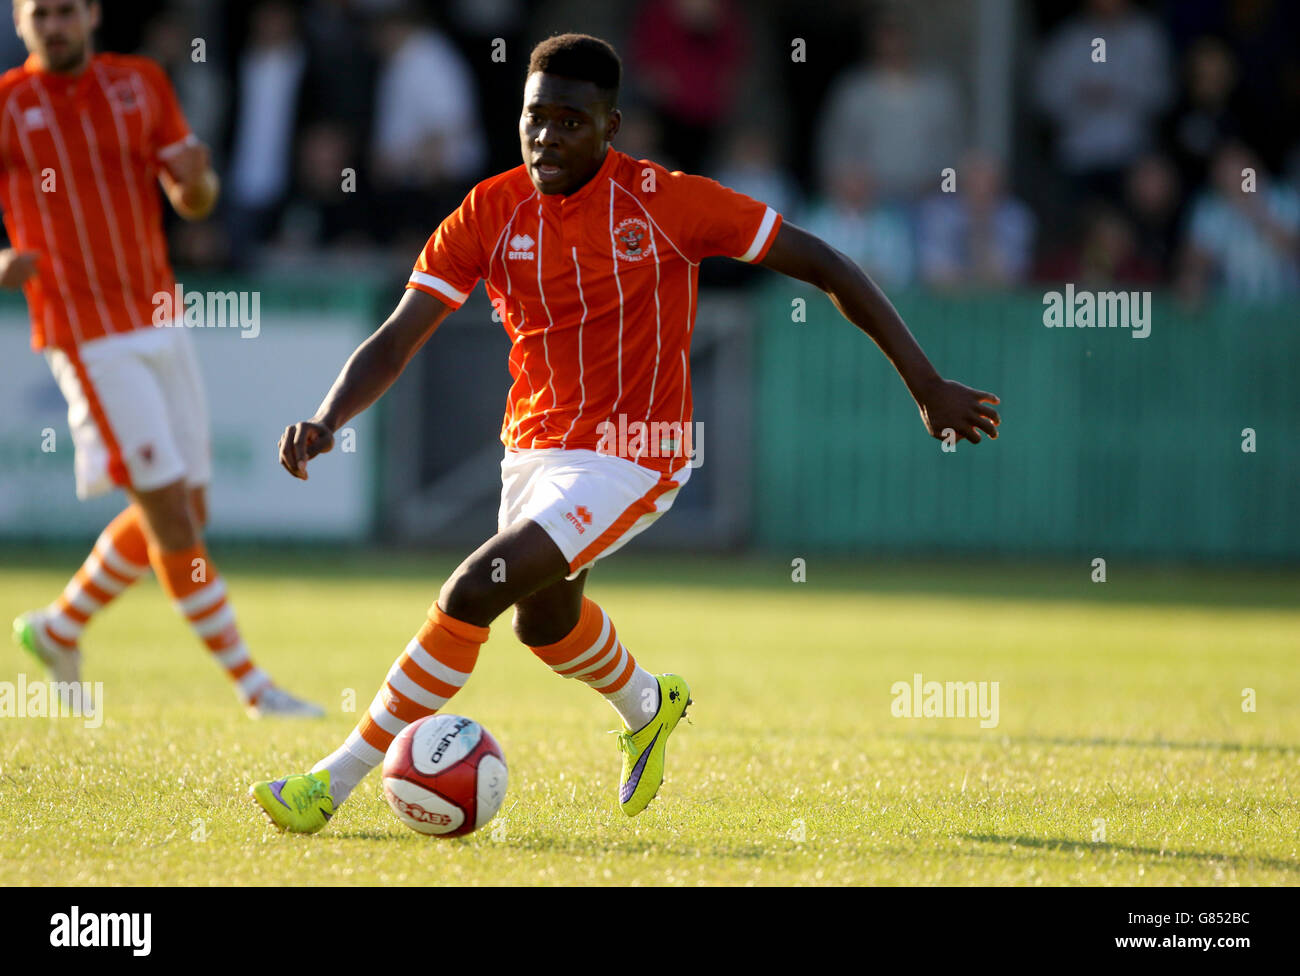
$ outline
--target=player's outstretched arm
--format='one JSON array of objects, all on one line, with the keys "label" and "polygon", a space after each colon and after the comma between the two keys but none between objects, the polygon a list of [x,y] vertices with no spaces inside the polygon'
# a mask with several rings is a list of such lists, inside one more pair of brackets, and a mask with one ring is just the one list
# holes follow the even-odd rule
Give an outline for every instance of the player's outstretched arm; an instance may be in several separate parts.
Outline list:
[{"label": "player's outstretched arm", "polygon": [[990,404],[1000,402],[994,394],[975,390],[939,375],[886,296],[866,274],[846,256],[817,237],[788,222],[783,222],[761,265],[811,284],[825,292],[844,316],[874,340],[899,373],[917,403],[925,426],[933,437],[942,438],[949,427],[958,436],[978,444],[981,431],[996,439],[1000,417]]},{"label": "player's outstretched arm", "polygon": [[279,442],[280,462],[295,477],[307,480],[306,463],[312,458],[331,449],[335,431],[378,399],[400,375],[409,361],[452,310],[447,305],[427,293],[412,288],[407,290],[393,313],[351,356],[313,417],[288,427]]}]

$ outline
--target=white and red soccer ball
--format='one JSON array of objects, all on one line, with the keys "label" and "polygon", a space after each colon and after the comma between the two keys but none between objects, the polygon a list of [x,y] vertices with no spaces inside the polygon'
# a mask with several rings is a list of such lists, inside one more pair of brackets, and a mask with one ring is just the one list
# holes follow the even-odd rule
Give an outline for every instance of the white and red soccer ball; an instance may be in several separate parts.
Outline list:
[{"label": "white and red soccer ball", "polygon": [[418,833],[447,837],[463,836],[483,826],[497,814],[507,790],[507,767],[501,748],[489,732],[472,719],[448,714],[437,714],[417,720],[402,731],[387,749],[382,771],[384,794],[399,820]]}]

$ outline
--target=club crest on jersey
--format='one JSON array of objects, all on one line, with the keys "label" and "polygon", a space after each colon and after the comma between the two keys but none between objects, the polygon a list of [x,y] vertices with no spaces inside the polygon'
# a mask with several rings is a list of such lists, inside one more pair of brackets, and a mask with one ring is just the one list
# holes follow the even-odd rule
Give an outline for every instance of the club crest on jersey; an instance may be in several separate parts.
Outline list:
[{"label": "club crest on jersey", "polygon": [[508,260],[534,260],[535,254],[532,249],[536,242],[527,234],[516,234],[509,241],[510,248],[508,255]]},{"label": "club crest on jersey", "polygon": [[23,114],[23,121],[24,127],[29,130],[45,129],[47,124],[44,109],[38,106],[34,106],[25,110]]},{"label": "club crest on jersey", "polygon": [[137,94],[131,80],[120,80],[113,83],[108,89],[108,97],[113,104],[124,111],[136,111],[139,107]]},{"label": "club crest on jersey", "polygon": [[614,237],[622,246],[615,249],[619,258],[625,261],[639,261],[645,256],[648,233],[648,227],[645,221],[639,217],[628,217],[617,224],[614,230]]}]

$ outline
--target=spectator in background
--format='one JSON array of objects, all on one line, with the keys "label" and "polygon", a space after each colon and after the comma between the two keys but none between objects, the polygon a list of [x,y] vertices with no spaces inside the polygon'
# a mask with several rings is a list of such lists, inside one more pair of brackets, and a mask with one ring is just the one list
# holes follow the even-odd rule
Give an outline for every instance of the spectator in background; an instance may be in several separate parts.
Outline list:
[{"label": "spectator in background", "polygon": [[[741,124],[732,128],[726,135],[720,157],[704,173],[735,190],[769,205],[778,212],[787,215],[794,215],[801,207],[799,188],[790,173],[779,164],[778,152],[769,127]],[[734,261],[704,261],[700,268],[699,280],[702,287],[741,288],[758,283],[762,273],[749,263]]]},{"label": "spectator in background", "polygon": [[[1252,301],[1274,300],[1300,292],[1300,196],[1293,187],[1272,183],[1254,152],[1239,142],[1228,142],[1213,157],[1212,184],[1198,196],[1191,208],[1179,288],[1187,299],[1198,302],[1211,287],[1234,299]],[[1245,169],[1254,171],[1255,190],[1248,193],[1243,187]]]},{"label": "spectator in background", "polygon": [[164,9],[146,24],[139,54],[153,59],[163,66],[171,80],[191,129],[201,141],[210,146],[219,144],[224,133],[227,105],[227,87],[222,73],[213,63],[216,53],[205,45],[205,61],[194,62],[192,42],[196,34],[194,27],[183,21],[178,11]]},{"label": "spectator in background", "polygon": [[[1172,94],[1167,44],[1161,29],[1150,17],[1132,8],[1127,0],[1088,0],[1086,11],[1064,22],[1048,40],[1038,62],[1037,91],[1040,107],[1056,126],[1057,154],[1061,167],[1086,191],[1119,201],[1124,171],[1149,147],[1157,118],[1168,107]],[[1094,40],[1105,39],[1105,62],[1093,61]]]},{"label": "spectator in background", "polygon": [[718,181],[746,195],[766,203],[782,214],[795,213],[800,207],[798,187],[777,159],[777,148],[769,129],[750,126],[742,126],[732,131],[727,139],[722,156],[714,168]]},{"label": "spectator in background", "polygon": [[225,221],[234,259],[244,265],[251,263],[253,247],[262,243],[271,235],[290,184],[292,151],[299,95],[307,59],[306,49],[299,37],[294,7],[284,0],[265,0],[252,11],[248,43],[237,63],[235,128],[229,167]]},{"label": "spectator in background", "polygon": [[659,118],[665,149],[686,171],[699,171],[712,152],[714,131],[733,114],[750,54],[750,32],[745,9],[733,0],[647,0],[640,7],[632,27],[628,76]]},{"label": "spectator in background", "polygon": [[309,0],[308,11],[304,18],[305,38],[308,50],[308,59],[302,124],[313,124],[325,121],[345,124],[349,133],[348,138],[360,141],[367,138],[374,102],[375,60],[369,46],[360,42],[368,23],[355,7],[356,0]]},{"label": "spectator in background", "polygon": [[823,183],[849,166],[865,164],[870,170],[879,193],[889,199],[913,199],[937,187],[943,167],[954,165],[963,140],[961,110],[956,90],[950,79],[937,71],[921,69],[914,61],[910,36],[900,20],[886,19],[878,23],[871,36],[872,63],[852,69],[832,85],[816,137],[819,177]]},{"label": "spectator in background", "polygon": [[[499,120],[514,118],[520,107],[519,77],[515,71],[503,69],[530,48],[527,31],[530,0],[443,0],[439,7],[443,24],[474,72],[477,99],[481,116],[488,121],[484,128],[487,151],[485,170],[495,173],[514,167],[520,160],[520,146],[518,132],[509,124],[501,124]],[[500,40],[506,61],[492,60]],[[583,21],[590,19],[590,5]]]},{"label": "spectator in background", "polygon": [[1169,126],[1168,140],[1185,187],[1199,186],[1208,179],[1210,159],[1216,148],[1224,142],[1239,135],[1234,119],[1238,114],[1234,93],[1237,88],[1237,65],[1229,48],[1217,38],[1203,36],[1189,48],[1184,61],[1184,87]]},{"label": "spectator in background", "polygon": [[619,131],[612,142],[616,149],[636,159],[646,159],[653,160],[671,171],[680,170],[682,166],[663,148],[661,131],[657,118],[643,106],[623,103],[622,108],[622,119]]},{"label": "spectator in background", "polygon": [[379,228],[384,237],[407,249],[414,240],[416,251],[436,224],[455,207],[486,163],[486,145],[479,116],[472,74],[462,56],[443,34],[424,22],[418,10],[404,5],[380,16],[374,34],[381,61],[376,93],[372,153],[373,182],[379,205]]},{"label": "spectator in background", "polygon": [[673,162],[669,164],[669,156],[662,146],[662,134],[657,120],[651,112],[643,106],[630,105],[623,101],[620,107],[622,115],[619,131],[615,136],[613,142],[617,149],[636,159],[666,160],[662,163],[671,171],[681,168]]},{"label": "spectator in background", "polygon": [[373,244],[369,231],[369,204],[355,179],[347,190],[343,187],[345,169],[354,169],[359,149],[352,128],[344,122],[319,121],[305,127],[299,140],[296,192],[283,220],[284,234],[281,243],[294,250],[332,249],[349,250]]},{"label": "spectator in background", "polygon": [[956,192],[933,194],[919,207],[917,245],[921,275],[926,284],[942,288],[967,286],[982,287],[1014,286],[1025,279],[1031,264],[1035,221],[1027,205],[1004,191],[1002,166],[990,155],[977,151],[968,152],[956,170]]},{"label": "spectator in background", "polygon": [[1160,269],[1140,253],[1137,244],[1137,236],[1132,224],[1121,210],[1105,199],[1093,198],[1081,210],[1083,225],[1081,238],[1049,257],[1040,265],[1037,278],[1055,283],[1070,282],[1082,287],[1104,289],[1127,286],[1150,287],[1160,283]]},{"label": "spectator in background", "polygon": [[824,198],[813,205],[802,222],[810,232],[844,253],[884,287],[901,287],[913,282],[916,263],[912,228],[906,210],[897,203],[878,201],[873,175],[866,166],[860,163],[842,164],[830,173]]},{"label": "spectator in background", "polygon": [[[191,5],[181,4],[174,8],[161,10],[144,24],[138,54],[154,59],[163,67],[172,82],[186,118],[201,141],[214,149],[214,168],[220,172],[226,168],[215,148],[223,143],[228,121],[229,89],[221,63],[221,44],[216,32]],[[164,209],[163,219],[174,264],[179,268],[213,270],[223,268],[229,260],[229,243],[221,221],[189,221],[181,219],[169,209]],[[203,60],[195,62],[193,42],[197,38],[204,39]]]},{"label": "spectator in background", "polygon": [[1158,268],[1160,279],[1167,282],[1172,278],[1177,250],[1182,201],[1180,179],[1174,166],[1165,156],[1153,153],[1142,157],[1127,173],[1125,181],[1125,204],[1134,224],[1137,249],[1143,260]]},{"label": "spectator in background", "polygon": [[25,47],[21,38],[15,30],[0,30],[0,72],[22,65],[29,53]]},{"label": "spectator in background", "polygon": [[1238,127],[1237,134],[1271,168],[1280,168],[1300,129],[1300,5],[1293,0],[1235,0],[1213,5],[1223,12],[1222,35],[1233,51],[1240,76],[1239,97],[1234,105]]}]

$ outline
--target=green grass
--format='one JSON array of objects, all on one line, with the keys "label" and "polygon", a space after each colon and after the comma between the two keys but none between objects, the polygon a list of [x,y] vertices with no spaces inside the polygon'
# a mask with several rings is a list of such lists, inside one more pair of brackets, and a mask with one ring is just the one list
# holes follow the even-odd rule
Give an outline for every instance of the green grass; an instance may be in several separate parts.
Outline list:
[{"label": "green grass", "polygon": [[[290,688],[328,704],[331,717],[317,722],[250,721],[149,579],[127,594],[87,631],[88,679],[104,682],[106,721],[93,731],[75,720],[0,718],[0,884],[1043,884],[1134,885],[1295,884],[1300,881],[1300,668],[1296,574],[1112,570],[1110,583],[1089,583],[1087,566],[852,564],[811,559],[806,584],[791,583],[788,559],[615,558],[594,573],[587,592],[610,611],[624,640],[648,668],[681,671],[691,682],[697,704],[670,743],[667,783],[647,812],[629,821],[616,806],[615,714],[586,687],[550,675],[498,620],[472,681],[451,706],[490,727],[507,753],[512,783],[499,822],[462,841],[433,841],[406,830],[390,813],[373,776],[321,834],[307,839],[273,833],[243,795],[250,781],[305,768],[347,734],[357,716],[341,711],[347,688],[364,708],[388,666],[422,620],[451,559],[320,551],[289,554],[228,553],[223,568],[254,655]],[[1000,724],[984,731],[975,719],[893,718],[891,685],[918,672],[933,680],[999,681]],[[0,570],[2,620],[52,598],[79,557],[9,551]],[[35,674],[13,649],[0,656],[0,682]],[[1242,712],[1242,689],[1255,689],[1258,711]]]}]

